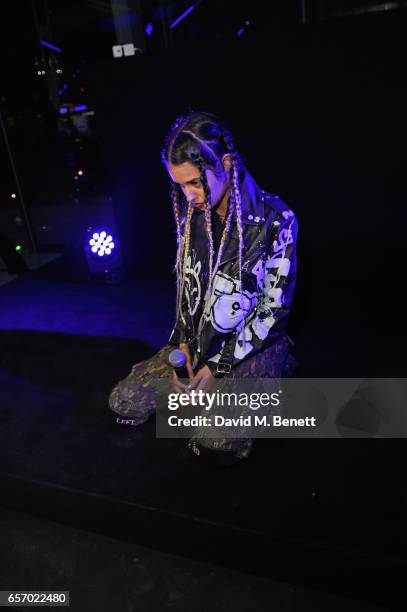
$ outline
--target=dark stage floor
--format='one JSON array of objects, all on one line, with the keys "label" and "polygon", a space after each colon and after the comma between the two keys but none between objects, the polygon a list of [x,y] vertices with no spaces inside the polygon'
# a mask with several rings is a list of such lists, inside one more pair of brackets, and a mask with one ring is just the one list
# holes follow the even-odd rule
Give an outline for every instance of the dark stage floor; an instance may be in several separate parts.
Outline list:
[{"label": "dark stage floor", "polygon": [[[111,387],[128,373],[132,364],[149,356],[166,343],[173,321],[173,289],[170,284],[152,285],[129,283],[114,286],[92,285],[58,275],[58,263],[28,274],[0,288],[1,344],[0,394],[1,420],[0,441],[2,505],[113,538],[272,579],[375,602],[391,610],[401,586],[397,575],[406,569],[406,528],[407,492],[404,473],[406,451],[404,440],[257,440],[251,459],[226,470],[208,465],[189,453],[183,440],[156,439],[154,419],[134,430],[115,425],[106,402]],[[373,360],[369,328],[329,325],[327,318],[316,325],[317,313],[296,329],[296,355],[301,363],[298,376],[375,375],[357,370],[358,359]],[[391,338],[383,337],[383,343],[392,343]],[[348,371],[341,369],[346,358]],[[350,353],[349,342],[355,347]]]},{"label": "dark stage floor", "polygon": [[111,612],[115,610],[153,611],[168,610],[179,612],[192,609],[197,612],[232,610],[238,612],[253,610],[257,612],[321,611],[342,612],[383,612],[387,608],[302,587],[229,570],[209,563],[203,563],[156,551],[131,543],[127,543],[46,520],[0,508],[0,529],[3,535],[0,545],[0,572],[3,588],[6,583],[8,589],[38,589],[40,575],[42,589],[70,591],[70,608],[78,612],[85,611]]}]

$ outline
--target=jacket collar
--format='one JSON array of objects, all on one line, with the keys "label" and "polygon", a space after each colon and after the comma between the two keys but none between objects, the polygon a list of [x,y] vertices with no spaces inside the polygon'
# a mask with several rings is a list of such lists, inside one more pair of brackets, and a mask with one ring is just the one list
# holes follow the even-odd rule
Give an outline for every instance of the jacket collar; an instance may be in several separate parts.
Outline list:
[{"label": "jacket collar", "polygon": [[[251,175],[246,171],[240,190],[241,194],[242,220],[244,226],[255,226],[260,226],[265,222],[264,211],[264,206],[265,192],[260,189]],[[238,257],[238,251],[237,247],[239,240],[238,231],[235,220],[235,211],[229,234],[225,242],[224,249],[221,261],[221,265]],[[252,231],[249,227],[243,229],[244,253],[251,245],[247,241],[248,237],[252,235]]]},{"label": "jacket collar", "polygon": [[[245,246],[244,251],[249,247],[245,240],[247,233],[251,234],[250,226],[260,226],[265,222],[264,209],[265,192],[259,188],[252,176],[246,170],[245,175],[240,188],[241,195],[242,217],[243,226],[247,226],[243,233],[243,238]],[[237,246],[239,239],[238,231],[235,220],[236,210],[233,217],[230,231],[226,239],[222,257],[221,264],[234,259],[238,256]],[[194,227],[196,234],[195,246],[201,252],[207,252],[207,240],[205,228],[205,220],[203,212],[199,211],[193,213],[192,222],[192,227]],[[185,219],[185,215],[181,221],[183,225]]]},{"label": "jacket collar", "polygon": [[242,220],[244,224],[251,225],[260,225],[265,221],[264,214],[264,200],[265,196],[264,191],[260,189],[255,181],[246,169],[244,180],[241,185],[242,215]]}]

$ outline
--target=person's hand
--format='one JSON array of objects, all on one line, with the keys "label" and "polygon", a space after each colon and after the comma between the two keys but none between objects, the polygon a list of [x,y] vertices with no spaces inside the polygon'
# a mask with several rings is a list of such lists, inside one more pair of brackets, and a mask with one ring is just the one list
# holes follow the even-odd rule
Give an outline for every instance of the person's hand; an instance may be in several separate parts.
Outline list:
[{"label": "person's hand", "polygon": [[187,388],[187,391],[195,390],[198,391],[202,390],[205,391],[209,391],[213,384],[215,380],[215,378],[207,365],[205,365],[199,370],[190,383]]},{"label": "person's hand", "polygon": [[[194,373],[192,367],[191,361],[191,357],[188,344],[186,343],[180,343],[179,347],[185,354],[187,359],[186,364],[186,368],[188,373],[188,377],[191,383],[194,377]],[[174,388],[177,393],[187,393],[188,391],[187,385],[183,384],[176,374],[175,370],[173,370],[173,384]]]}]

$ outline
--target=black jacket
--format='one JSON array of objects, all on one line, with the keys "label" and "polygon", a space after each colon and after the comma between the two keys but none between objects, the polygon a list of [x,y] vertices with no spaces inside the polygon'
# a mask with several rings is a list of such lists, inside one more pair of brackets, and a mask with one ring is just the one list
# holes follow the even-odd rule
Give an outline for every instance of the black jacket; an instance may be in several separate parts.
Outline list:
[{"label": "black jacket", "polygon": [[[279,197],[261,190],[247,171],[241,187],[243,228],[242,297],[239,285],[239,271],[238,234],[235,218],[232,219],[229,235],[225,242],[222,258],[215,278],[211,295],[203,312],[208,276],[209,253],[204,213],[196,209],[193,213],[191,224],[190,253],[187,262],[187,272],[182,303],[183,317],[179,317],[169,339],[169,344],[189,343],[195,372],[206,364],[215,376],[225,374],[243,360],[269,347],[285,333],[285,327],[293,299],[296,277],[296,253],[297,221],[295,215]],[[243,314],[247,316],[244,323],[246,340],[243,344]],[[202,316],[200,331],[197,327]],[[185,216],[181,223],[184,228]]]}]

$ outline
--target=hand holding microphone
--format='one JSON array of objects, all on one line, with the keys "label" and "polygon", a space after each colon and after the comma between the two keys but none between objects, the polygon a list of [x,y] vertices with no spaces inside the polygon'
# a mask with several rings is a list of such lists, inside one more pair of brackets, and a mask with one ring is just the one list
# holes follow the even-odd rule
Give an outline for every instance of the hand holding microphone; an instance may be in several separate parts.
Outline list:
[{"label": "hand holding microphone", "polygon": [[177,349],[172,350],[168,357],[169,363],[173,368],[173,379],[176,390],[178,393],[189,392],[187,387],[190,381],[195,377],[192,368],[188,345],[185,345],[185,350]]}]

